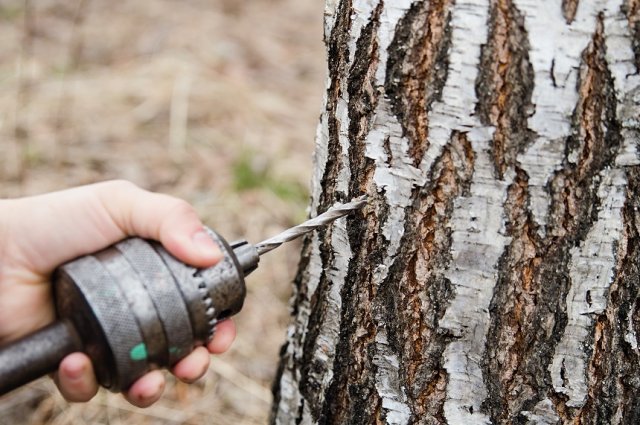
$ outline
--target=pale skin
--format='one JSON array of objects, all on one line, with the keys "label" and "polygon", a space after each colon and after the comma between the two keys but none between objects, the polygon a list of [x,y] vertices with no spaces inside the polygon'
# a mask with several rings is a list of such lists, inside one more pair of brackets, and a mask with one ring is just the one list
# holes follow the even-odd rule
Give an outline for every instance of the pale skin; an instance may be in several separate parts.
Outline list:
[{"label": "pale skin", "polygon": [[[137,236],[160,241],[167,250],[182,261],[196,267],[207,267],[216,264],[221,258],[220,250],[203,231],[203,226],[192,206],[182,200],[165,195],[146,191],[126,181],[111,181],[25,198],[0,200],[0,346],[27,334],[51,322],[55,316],[51,296],[50,273],[61,264],[82,255],[92,253],[130,236]],[[84,353],[73,353],[63,359],[54,378],[59,390],[67,400],[77,402],[88,401],[96,394],[98,387],[89,358]],[[218,354],[228,350],[235,337],[235,327],[232,321],[227,320],[218,324],[214,338],[206,347],[199,347],[175,365],[171,372],[180,380],[190,384],[206,374],[211,354]],[[140,407],[149,406],[159,399],[165,387],[165,377],[161,371],[152,371],[135,382],[124,395],[129,402]]]}]

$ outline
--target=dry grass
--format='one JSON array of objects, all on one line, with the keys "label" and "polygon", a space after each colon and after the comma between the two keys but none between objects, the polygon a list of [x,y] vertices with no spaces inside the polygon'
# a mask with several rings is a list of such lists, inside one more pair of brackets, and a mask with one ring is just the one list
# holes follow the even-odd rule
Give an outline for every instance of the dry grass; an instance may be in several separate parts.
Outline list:
[{"label": "dry grass", "polygon": [[[111,178],[127,178],[146,188],[179,196],[193,203],[205,221],[230,239],[242,237],[255,242],[303,219],[310,171],[313,137],[322,96],[325,62],[321,40],[322,1],[276,0],[38,0],[0,0],[0,179],[0,197],[23,196]],[[60,398],[46,378],[0,399],[0,423],[14,424],[157,424],[265,424],[270,406],[270,387],[288,318],[287,302],[300,246],[294,244],[265,257],[260,270],[250,277],[245,309],[236,319],[240,335],[230,352],[214,360],[205,380],[191,386],[171,381],[164,398],[152,408],[142,410],[131,407],[118,396],[102,390],[92,403],[69,405]]]}]

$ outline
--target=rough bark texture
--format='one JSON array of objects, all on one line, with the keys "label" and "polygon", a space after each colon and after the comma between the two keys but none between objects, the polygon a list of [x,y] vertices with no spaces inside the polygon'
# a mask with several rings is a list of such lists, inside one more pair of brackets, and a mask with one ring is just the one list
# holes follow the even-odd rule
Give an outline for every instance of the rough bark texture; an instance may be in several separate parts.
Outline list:
[{"label": "rough bark texture", "polygon": [[633,0],[483,0],[328,0],[324,18],[329,67],[325,105],[318,129],[311,210],[313,216],[335,203],[366,193],[371,201],[363,210],[306,239],[291,305],[292,319],[274,388],[273,423],[506,424],[640,424],[640,213],[640,159],[637,150],[640,133],[640,2]]}]

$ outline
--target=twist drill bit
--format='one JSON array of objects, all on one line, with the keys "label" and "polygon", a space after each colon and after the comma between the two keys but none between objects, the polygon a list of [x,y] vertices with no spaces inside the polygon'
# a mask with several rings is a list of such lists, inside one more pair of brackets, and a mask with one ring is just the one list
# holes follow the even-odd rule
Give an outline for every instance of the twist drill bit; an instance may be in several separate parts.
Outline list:
[{"label": "twist drill bit", "polygon": [[348,203],[336,205],[331,208],[322,214],[303,223],[286,230],[279,234],[273,237],[256,244],[255,247],[259,255],[266,253],[276,248],[282,244],[288,242],[346,215],[353,211],[361,208],[365,205],[367,200],[366,195],[354,199]]}]

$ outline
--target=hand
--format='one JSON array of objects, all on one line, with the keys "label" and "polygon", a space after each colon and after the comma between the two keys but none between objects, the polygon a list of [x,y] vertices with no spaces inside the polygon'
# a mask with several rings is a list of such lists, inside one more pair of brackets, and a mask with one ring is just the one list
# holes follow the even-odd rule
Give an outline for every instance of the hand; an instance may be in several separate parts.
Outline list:
[{"label": "hand", "polygon": [[[49,280],[51,272],[61,264],[82,255],[90,254],[130,236],[159,240],[167,250],[182,261],[197,267],[210,267],[221,259],[221,252],[205,231],[193,208],[186,202],[169,196],[145,191],[126,181],[111,181],[28,198],[0,200],[0,345],[16,339],[46,325],[55,319]],[[88,401],[96,394],[98,387],[89,358],[84,353],[73,353],[63,359],[54,379],[63,395],[68,401]],[[183,382],[194,382],[206,373],[209,363],[209,353],[221,353],[227,350],[235,337],[235,326],[228,319],[217,326],[214,339],[206,347],[198,347],[173,368],[172,373]],[[135,382],[124,396],[133,404],[140,407],[149,406],[160,398],[166,380],[160,371],[152,371]]]}]

